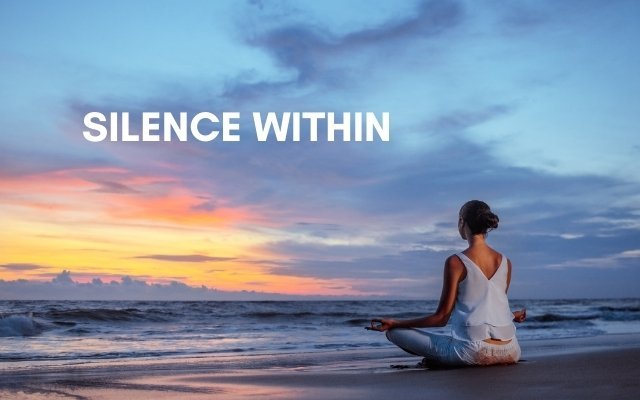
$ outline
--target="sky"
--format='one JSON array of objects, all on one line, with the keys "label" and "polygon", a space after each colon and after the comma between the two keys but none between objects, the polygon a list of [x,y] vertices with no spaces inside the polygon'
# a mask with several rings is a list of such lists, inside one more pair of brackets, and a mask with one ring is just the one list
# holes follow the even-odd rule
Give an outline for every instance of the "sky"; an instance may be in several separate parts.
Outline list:
[{"label": "sky", "polygon": [[[126,298],[146,287],[153,298],[214,298],[223,292],[234,298],[264,293],[300,296],[438,299],[444,259],[467,246],[457,233],[458,208],[469,199],[484,199],[500,217],[500,227],[489,234],[489,243],[513,261],[511,298],[638,297],[640,266],[640,81],[635,77],[640,69],[640,2],[634,1],[305,1],[138,1],[89,2],[64,0],[55,2],[0,1],[0,298]],[[241,113],[241,142],[89,142],[82,136],[84,115],[90,112],[130,112],[135,130],[143,112]],[[390,141],[365,142],[256,141],[251,135],[251,112],[390,112]]]}]

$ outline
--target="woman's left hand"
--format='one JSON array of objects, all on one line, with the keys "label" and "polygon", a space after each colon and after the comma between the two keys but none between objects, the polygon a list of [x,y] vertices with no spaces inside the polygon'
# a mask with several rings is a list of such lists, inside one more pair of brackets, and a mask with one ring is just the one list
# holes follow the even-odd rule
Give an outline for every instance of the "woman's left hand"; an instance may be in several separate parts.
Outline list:
[{"label": "woman's left hand", "polygon": [[397,323],[397,321],[393,319],[373,319],[372,318],[370,327],[365,327],[365,329],[383,332],[390,329],[394,328]]},{"label": "woman's left hand", "polygon": [[519,323],[524,322],[526,318],[526,310],[524,307],[523,309],[513,312],[513,321]]}]

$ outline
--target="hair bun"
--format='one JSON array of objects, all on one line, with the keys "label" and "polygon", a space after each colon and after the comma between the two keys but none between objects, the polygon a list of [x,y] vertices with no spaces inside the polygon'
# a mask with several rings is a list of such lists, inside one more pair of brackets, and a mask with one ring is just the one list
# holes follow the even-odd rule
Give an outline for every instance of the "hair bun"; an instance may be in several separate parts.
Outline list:
[{"label": "hair bun", "polygon": [[460,211],[460,215],[470,229],[472,234],[485,234],[489,231],[497,228],[499,223],[499,219],[497,215],[491,211],[490,207],[485,202],[477,200],[472,200],[464,204]]},{"label": "hair bun", "polygon": [[484,220],[484,225],[486,226],[487,230],[487,231],[492,230],[498,228],[499,221],[499,217],[491,211],[487,209],[482,215],[482,216]]}]

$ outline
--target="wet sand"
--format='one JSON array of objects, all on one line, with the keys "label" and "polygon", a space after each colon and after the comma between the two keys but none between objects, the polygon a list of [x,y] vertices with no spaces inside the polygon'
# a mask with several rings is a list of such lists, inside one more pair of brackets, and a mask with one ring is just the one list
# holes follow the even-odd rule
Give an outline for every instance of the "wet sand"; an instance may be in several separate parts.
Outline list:
[{"label": "wet sand", "polygon": [[516,365],[444,370],[430,370],[414,367],[419,358],[405,355],[401,350],[389,349],[230,357],[120,361],[66,365],[8,364],[0,366],[0,398],[5,399],[246,399],[264,398],[285,399],[387,399],[391,398],[414,399],[434,398],[469,399],[636,399],[640,397],[640,384],[637,378],[640,365],[640,335],[609,335],[590,338],[522,342],[524,360]]}]

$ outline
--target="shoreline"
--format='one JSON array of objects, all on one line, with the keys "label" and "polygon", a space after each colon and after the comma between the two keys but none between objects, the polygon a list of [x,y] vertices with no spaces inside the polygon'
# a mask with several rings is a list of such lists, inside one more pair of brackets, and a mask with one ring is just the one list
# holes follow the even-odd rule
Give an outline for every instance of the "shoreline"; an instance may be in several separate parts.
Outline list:
[{"label": "shoreline", "polygon": [[[517,365],[443,370],[430,370],[413,367],[421,358],[411,356],[396,348],[367,349],[262,355],[242,355],[218,357],[190,357],[170,359],[104,361],[91,363],[6,368],[7,363],[0,364],[0,398],[37,399],[66,399],[175,398],[198,399],[203,398],[246,399],[250,397],[321,399],[332,398],[382,398],[399,395],[403,398],[448,397],[459,399],[476,398],[481,394],[498,398],[617,398],[636,398],[640,390],[635,371],[640,367],[640,334],[612,334],[591,337],[521,341],[523,359]],[[401,365],[401,370],[390,365]]]}]

